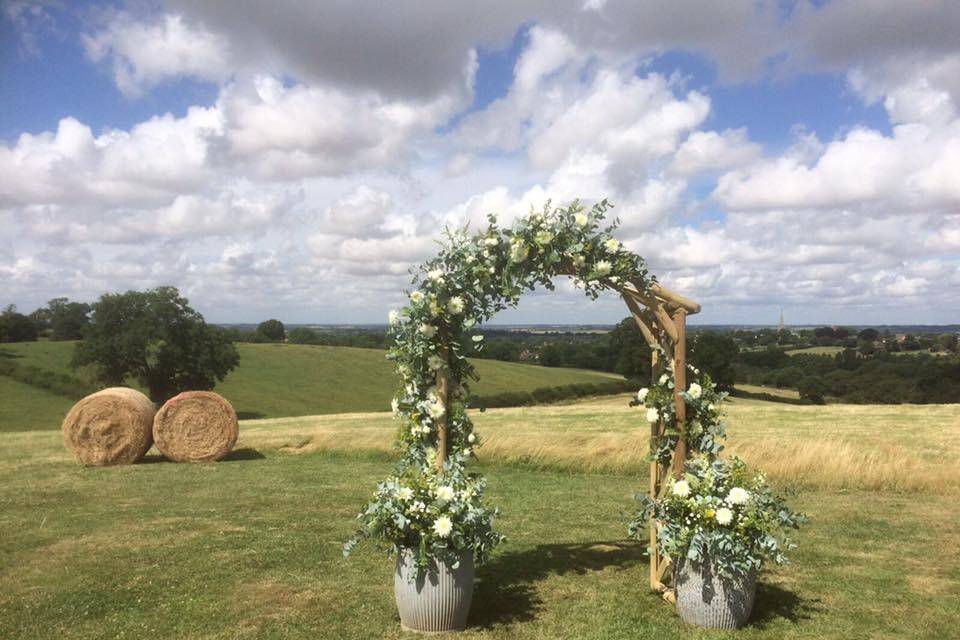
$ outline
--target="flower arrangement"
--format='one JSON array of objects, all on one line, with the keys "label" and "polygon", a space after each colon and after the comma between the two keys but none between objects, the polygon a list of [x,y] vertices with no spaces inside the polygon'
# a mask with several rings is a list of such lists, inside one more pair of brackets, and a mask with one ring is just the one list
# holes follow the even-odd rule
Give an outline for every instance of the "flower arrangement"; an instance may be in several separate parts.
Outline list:
[{"label": "flower arrangement", "polygon": [[[717,455],[723,448],[722,442],[726,437],[726,429],[721,410],[722,403],[728,394],[717,390],[709,375],[688,364],[688,377],[690,381],[686,389],[680,392],[686,407],[685,437],[688,450]],[[675,378],[674,371],[675,363],[673,359],[655,384],[639,390],[632,404],[636,406],[641,405],[645,407],[645,418],[650,424],[663,420],[664,427],[661,434],[652,445],[649,460],[656,460],[663,464],[669,463],[679,439],[676,417]]]},{"label": "flower arrangement", "polygon": [[636,496],[642,505],[629,527],[630,535],[639,539],[645,537],[650,520],[658,526],[657,544],[661,553],[675,560],[685,558],[698,563],[708,558],[715,571],[722,576],[744,575],[760,569],[767,559],[781,565],[787,561],[785,552],[793,547],[788,533],[806,521],[806,515],[790,510],[783,497],[774,493],[762,473],[751,471],[740,458],[715,459],[707,455],[699,455],[687,461],[683,478],[669,481],[660,500],[652,500],[646,495]]},{"label": "flower arrangement", "polygon": [[[473,349],[483,349],[483,337],[474,330],[501,310],[516,306],[522,293],[539,285],[553,290],[552,279],[559,275],[575,276],[574,284],[595,300],[603,290],[614,290],[627,281],[649,296],[650,279],[644,261],[611,236],[618,223],[603,224],[611,205],[605,200],[587,210],[577,200],[565,208],[546,207],[515,220],[509,228],[501,228],[492,213],[485,229],[471,235],[467,229],[446,232],[446,240],[439,254],[416,270],[406,306],[390,312],[388,317],[393,344],[387,356],[395,362],[399,383],[391,406],[399,422],[398,439],[401,455],[394,479],[381,484],[360,515],[359,534],[344,547],[348,554],[360,539],[373,536],[397,550],[415,545],[423,562],[430,555],[471,548],[480,561],[500,539],[490,527],[496,512],[482,507],[482,482],[463,471],[481,443],[467,414],[470,394],[469,381],[477,376],[465,355]],[[463,509],[453,512],[447,507],[461,503],[448,502],[443,510],[428,511],[431,518],[410,512],[413,503],[396,498],[395,487],[421,492],[440,486],[453,486],[458,492],[469,486],[475,492]],[[446,427],[446,451],[439,455],[439,427]],[[441,517],[450,518],[451,531],[445,537],[446,519],[438,530],[433,528]],[[448,382],[444,391],[438,385],[438,373]],[[416,502],[441,508],[435,503],[421,498]]]}]

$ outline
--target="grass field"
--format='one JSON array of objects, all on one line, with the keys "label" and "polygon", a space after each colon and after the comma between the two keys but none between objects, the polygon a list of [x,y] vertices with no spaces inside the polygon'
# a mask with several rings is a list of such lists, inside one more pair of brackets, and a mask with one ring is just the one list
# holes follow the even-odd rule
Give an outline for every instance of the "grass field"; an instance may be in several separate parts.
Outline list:
[{"label": "grass field", "polygon": [[[340,544],[352,531],[355,512],[391,466],[384,453],[391,426],[386,415],[356,414],[244,424],[238,450],[227,461],[213,465],[177,465],[160,461],[121,468],[87,469],[75,465],[52,431],[0,434],[0,637],[5,639],[92,638],[405,638],[394,615],[391,563],[368,545],[347,561],[341,557]],[[960,621],[960,540],[952,499],[929,487],[910,486],[908,491],[865,491],[844,466],[834,470],[845,480],[824,482],[829,473],[795,479],[805,487],[795,503],[811,515],[811,524],[799,534],[793,564],[764,573],[751,623],[737,634],[700,632],[685,626],[665,603],[646,589],[647,569],[643,546],[625,540],[621,514],[631,506],[631,493],[646,484],[643,465],[616,458],[621,447],[642,443],[636,413],[613,400],[560,407],[492,410],[476,417],[488,440],[481,467],[490,480],[489,499],[505,511],[498,525],[509,539],[480,573],[466,638],[954,638]],[[957,409],[936,407],[860,407],[855,415],[834,407],[799,407],[738,400],[730,405],[732,439],[737,449],[770,451],[771,441],[788,451],[809,440],[836,445],[867,435],[863,451],[884,461],[884,450],[898,439],[908,455],[957,471]],[[528,462],[508,456],[506,442],[527,443]],[[767,458],[762,465],[779,469],[777,480],[788,480],[783,462]],[[910,432],[916,443],[896,434]]]},{"label": "grass field", "polygon": [[787,350],[785,353],[788,355],[804,354],[819,355],[834,355],[843,351],[845,347],[837,346],[817,346],[813,347],[808,347],[804,348]]},{"label": "grass field", "polygon": [[799,399],[799,393],[796,389],[779,388],[770,386],[756,385],[751,384],[737,383],[735,386],[737,390],[744,391],[750,393],[764,393],[779,397],[794,399]]},{"label": "grass field", "polygon": [[[300,345],[258,344],[238,344],[242,363],[215,389],[230,400],[242,418],[258,418],[325,414],[362,411],[379,411],[389,406],[395,384],[392,365],[380,350]],[[612,374],[583,370],[545,367],[488,360],[475,360],[480,379],[473,392],[481,396],[510,391],[531,391],[537,388],[588,382],[601,382],[619,378]],[[32,417],[28,421],[4,420],[5,412],[0,409],[0,432],[39,428],[58,428],[65,412],[64,399],[42,391],[26,392],[20,389],[10,402]],[[73,351],[73,342],[41,342],[5,344],[0,350],[0,356],[13,357],[18,363],[29,364],[56,372],[73,374],[68,365]]]}]

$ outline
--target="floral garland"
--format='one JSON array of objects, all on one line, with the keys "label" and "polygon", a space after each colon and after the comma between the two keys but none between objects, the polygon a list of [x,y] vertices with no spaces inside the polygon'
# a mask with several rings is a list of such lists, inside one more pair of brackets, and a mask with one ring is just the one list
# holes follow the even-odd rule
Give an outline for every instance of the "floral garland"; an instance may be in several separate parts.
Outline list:
[{"label": "floral garland", "polygon": [[[509,228],[501,228],[491,213],[486,229],[470,236],[467,229],[446,232],[446,240],[439,254],[415,271],[407,306],[389,313],[390,332],[394,342],[388,357],[395,361],[400,382],[391,406],[399,422],[398,442],[402,450],[395,477],[379,486],[373,499],[359,515],[359,534],[345,546],[347,554],[361,538],[373,537],[387,543],[391,551],[419,548],[418,566],[425,569],[431,557],[445,557],[455,552],[472,551],[481,562],[500,539],[492,530],[493,511],[482,508],[482,480],[464,470],[481,442],[467,414],[470,392],[469,380],[477,377],[465,354],[482,347],[482,338],[474,329],[500,311],[517,305],[523,292],[540,285],[553,290],[552,277],[572,274],[575,285],[593,300],[604,290],[618,290],[623,283],[631,282],[647,296],[652,279],[642,258],[624,248],[612,235],[618,221],[602,226],[611,204],[604,200],[587,211],[578,200],[565,208],[553,208],[548,201],[543,210],[515,220]],[[450,511],[446,506],[457,503],[436,495],[436,486],[472,487],[473,493],[466,508]],[[448,450],[442,471],[436,470],[439,422],[446,420]],[[449,381],[449,396],[445,403],[436,386],[437,374],[444,369]],[[451,528],[436,525],[441,517],[450,518]],[[407,499],[408,489],[429,499]],[[420,517],[421,502],[432,521]]]}]

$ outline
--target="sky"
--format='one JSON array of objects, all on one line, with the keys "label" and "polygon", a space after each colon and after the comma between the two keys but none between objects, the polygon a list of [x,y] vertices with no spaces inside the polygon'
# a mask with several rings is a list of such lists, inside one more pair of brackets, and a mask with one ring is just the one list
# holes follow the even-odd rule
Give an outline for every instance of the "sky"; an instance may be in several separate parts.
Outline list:
[{"label": "sky", "polygon": [[[622,224],[616,236],[645,259],[661,282],[704,305],[698,323],[776,324],[782,308],[788,324],[943,324],[960,322],[960,3],[946,0],[729,1],[723,2],[613,0],[391,3],[197,0],[106,2],[0,0],[0,303],[28,312],[57,296],[92,302],[103,293],[173,284],[212,322],[256,322],[273,316],[289,323],[384,323],[388,310],[403,304],[410,268],[434,255],[443,228],[482,224],[491,211],[507,222],[545,204],[610,199]],[[496,323],[615,323],[628,312],[612,294],[590,303],[568,283],[559,281],[557,292],[532,292]]]}]

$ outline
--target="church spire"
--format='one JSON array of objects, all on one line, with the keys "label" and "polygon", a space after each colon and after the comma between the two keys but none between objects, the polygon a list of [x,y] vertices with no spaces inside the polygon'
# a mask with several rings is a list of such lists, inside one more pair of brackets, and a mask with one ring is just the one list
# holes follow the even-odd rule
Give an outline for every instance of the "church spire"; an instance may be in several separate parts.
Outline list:
[{"label": "church spire", "polygon": [[780,313],[778,329],[779,331],[783,331],[785,328],[784,315],[783,310],[781,307]]}]

